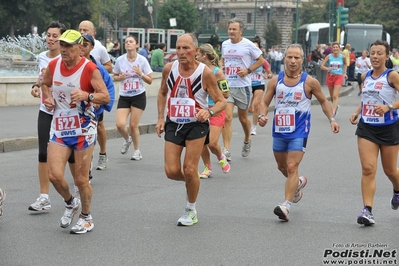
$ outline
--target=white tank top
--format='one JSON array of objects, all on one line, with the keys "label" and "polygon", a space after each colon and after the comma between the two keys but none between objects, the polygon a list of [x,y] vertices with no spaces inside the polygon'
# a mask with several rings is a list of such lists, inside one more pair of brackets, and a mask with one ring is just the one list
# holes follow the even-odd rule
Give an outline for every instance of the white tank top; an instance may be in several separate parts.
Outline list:
[{"label": "white tank top", "polygon": [[72,74],[68,76],[63,76],[60,69],[62,60],[58,58],[54,71],[53,77],[52,92],[55,102],[55,106],[51,129],[51,135],[55,134],[59,137],[70,137],[82,135],[91,135],[97,133],[97,121],[93,106],[89,101],[73,102],[72,103],[70,95],[73,90],[77,88],[81,89],[81,77],[84,69],[89,62],[86,58],[84,63]]},{"label": "white tank top", "polygon": [[361,118],[362,122],[366,123],[372,126],[382,126],[391,124],[395,123],[398,118],[398,112],[396,109],[389,111],[383,115],[376,114],[374,109],[376,104],[390,104],[396,101],[397,90],[388,82],[388,75],[393,69],[388,69],[379,76],[380,77],[374,78],[371,75],[374,70],[369,70],[366,75],[363,83],[362,94],[362,101]]},{"label": "white tank top", "polygon": [[203,88],[202,80],[205,64],[199,63],[197,68],[190,77],[186,78],[181,76],[179,72],[179,63],[176,59],[173,64],[170,72],[167,79],[168,93],[168,98],[167,111],[168,117],[174,116],[174,112],[171,109],[171,98],[189,98],[195,101],[195,107],[202,109],[208,108],[208,94]]}]

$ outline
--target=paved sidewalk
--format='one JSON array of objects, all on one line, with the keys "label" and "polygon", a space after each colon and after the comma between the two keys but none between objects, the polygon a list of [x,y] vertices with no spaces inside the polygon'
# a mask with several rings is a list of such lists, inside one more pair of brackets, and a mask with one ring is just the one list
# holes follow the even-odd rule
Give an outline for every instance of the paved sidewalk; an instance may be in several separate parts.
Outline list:
[{"label": "paved sidewalk", "polygon": [[[0,140],[0,153],[14,151],[37,148],[37,118],[39,110],[39,105],[34,105],[30,106],[0,106],[1,119]],[[147,107],[142,116],[140,128],[141,134],[151,133],[155,133],[155,127],[157,120],[157,96],[147,97]],[[121,137],[120,136],[115,127],[115,118],[117,101],[115,101],[114,107],[110,113],[105,112],[104,117],[104,121],[108,134],[108,139]],[[340,96],[345,96],[353,90],[353,87],[348,86],[341,89]],[[329,98],[328,88],[324,85],[322,89],[325,95]],[[312,101],[317,102],[317,101],[314,97]]]}]

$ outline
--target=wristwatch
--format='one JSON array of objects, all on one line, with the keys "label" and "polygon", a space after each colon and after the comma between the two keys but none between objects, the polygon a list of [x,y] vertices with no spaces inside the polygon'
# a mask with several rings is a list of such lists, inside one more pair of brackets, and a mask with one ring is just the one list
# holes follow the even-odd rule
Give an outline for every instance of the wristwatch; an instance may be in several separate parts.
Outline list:
[{"label": "wristwatch", "polygon": [[389,110],[393,110],[394,109],[392,104],[388,104]]},{"label": "wristwatch", "polygon": [[34,84],[33,86],[32,84],[32,90],[35,86],[36,87],[40,88],[40,85],[38,84]]},{"label": "wristwatch", "polygon": [[94,95],[90,93],[88,95],[88,102],[90,102],[94,99]]},{"label": "wristwatch", "polygon": [[248,74],[252,73],[252,71],[249,67],[248,70],[247,68]]},{"label": "wristwatch", "polygon": [[208,109],[208,113],[209,112],[211,117],[215,116],[214,115],[214,111],[212,109]]}]

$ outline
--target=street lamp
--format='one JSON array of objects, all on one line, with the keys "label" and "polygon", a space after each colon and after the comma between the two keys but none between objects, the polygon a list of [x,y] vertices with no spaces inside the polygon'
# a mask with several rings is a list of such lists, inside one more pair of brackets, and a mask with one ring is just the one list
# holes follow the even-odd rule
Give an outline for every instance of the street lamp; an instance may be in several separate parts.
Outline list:
[{"label": "street lamp", "polygon": [[295,30],[295,43],[299,42],[298,41],[298,4],[299,0],[296,0],[296,15]]},{"label": "street lamp", "polygon": [[257,0],[255,0],[254,16],[254,24],[255,36],[256,34],[256,24],[257,20],[256,22],[257,18]]}]

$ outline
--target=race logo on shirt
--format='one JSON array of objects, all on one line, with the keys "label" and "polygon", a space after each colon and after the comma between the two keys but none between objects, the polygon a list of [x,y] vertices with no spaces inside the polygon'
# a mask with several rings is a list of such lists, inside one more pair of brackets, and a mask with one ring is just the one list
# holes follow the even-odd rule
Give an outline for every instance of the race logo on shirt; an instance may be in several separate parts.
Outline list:
[{"label": "race logo on shirt", "polygon": [[374,85],[374,89],[378,90],[382,90],[384,83],[382,82],[376,82]]}]

